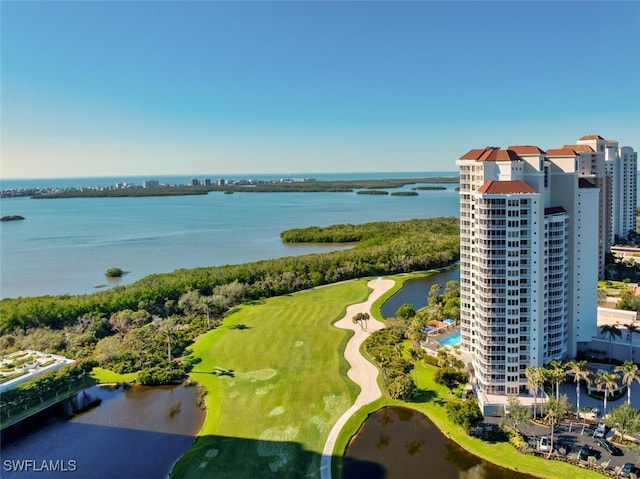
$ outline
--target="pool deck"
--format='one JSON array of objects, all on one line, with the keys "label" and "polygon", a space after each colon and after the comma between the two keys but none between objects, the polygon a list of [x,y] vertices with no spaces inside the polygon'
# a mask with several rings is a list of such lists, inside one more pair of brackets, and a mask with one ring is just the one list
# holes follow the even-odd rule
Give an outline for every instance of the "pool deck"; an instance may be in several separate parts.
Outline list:
[{"label": "pool deck", "polygon": [[453,347],[451,346],[445,346],[439,343],[438,341],[443,338],[450,335],[460,331],[460,326],[452,326],[452,327],[439,333],[429,334],[425,340],[420,342],[420,347],[424,350],[429,354],[433,356],[437,356],[437,349],[444,347]]}]

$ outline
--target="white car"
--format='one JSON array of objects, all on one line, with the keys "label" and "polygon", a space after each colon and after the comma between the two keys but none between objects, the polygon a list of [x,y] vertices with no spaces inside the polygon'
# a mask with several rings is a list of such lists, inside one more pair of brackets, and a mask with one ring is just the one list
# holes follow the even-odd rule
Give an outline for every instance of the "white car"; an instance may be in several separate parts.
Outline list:
[{"label": "white car", "polygon": [[550,441],[548,437],[541,437],[539,443],[539,450],[544,452],[548,452],[549,451],[551,446]]},{"label": "white car", "polygon": [[604,438],[606,431],[605,425],[603,423],[599,423],[593,435],[594,437],[599,438]]}]

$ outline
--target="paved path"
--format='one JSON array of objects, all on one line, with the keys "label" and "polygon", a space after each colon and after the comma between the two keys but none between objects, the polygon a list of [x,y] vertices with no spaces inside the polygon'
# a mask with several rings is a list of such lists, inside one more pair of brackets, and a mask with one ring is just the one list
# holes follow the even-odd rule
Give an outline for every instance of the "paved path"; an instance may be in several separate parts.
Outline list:
[{"label": "paved path", "polygon": [[351,366],[348,372],[348,377],[356,383],[361,389],[354,403],[338,420],[330,432],[324,447],[321,460],[321,479],[331,479],[331,460],[337,436],[349,418],[363,406],[376,400],[382,395],[377,383],[378,369],[360,354],[359,349],[364,340],[373,332],[384,328],[384,324],[376,320],[372,317],[368,322],[366,330],[353,323],[352,318],[357,314],[367,312],[371,317],[371,307],[374,301],[396,284],[393,280],[378,278],[369,282],[368,286],[374,290],[365,302],[348,306],[344,317],[334,324],[339,328],[353,330],[354,334],[347,344],[344,353],[345,357]]}]

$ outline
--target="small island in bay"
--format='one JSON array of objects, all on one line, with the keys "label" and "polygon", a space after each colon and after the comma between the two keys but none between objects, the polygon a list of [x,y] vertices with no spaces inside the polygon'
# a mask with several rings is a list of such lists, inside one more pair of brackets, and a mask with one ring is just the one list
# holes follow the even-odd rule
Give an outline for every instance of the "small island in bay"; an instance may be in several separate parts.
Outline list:
[{"label": "small island in bay", "polygon": [[22,216],[18,215],[11,215],[9,216],[2,216],[0,219],[0,221],[6,222],[7,221],[17,221],[26,219]]}]

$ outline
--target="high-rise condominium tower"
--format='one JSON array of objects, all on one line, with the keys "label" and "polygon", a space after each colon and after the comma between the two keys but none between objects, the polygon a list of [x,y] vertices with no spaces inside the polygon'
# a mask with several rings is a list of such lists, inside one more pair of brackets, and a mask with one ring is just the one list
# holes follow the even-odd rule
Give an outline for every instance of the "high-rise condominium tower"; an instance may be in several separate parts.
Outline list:
[{"label": "high-rise condominium tower", "polygon": [[605,171],[610,180],[610,209],[608,213],[610,220],[610,244],[615,243],[615,236],[626,238],[630,231],[636,232],[637,180],[637,153],[629,146],[619,147],[618,142],[614,140],[606,140],[598,135],[587,135],[578,140],[578,145],[586,145],[594,151],[604,155],[605,161]]},{"label": "high-rise condominium tower", "polygon": [[[506,149],[491,147],[471,150],[457,161],[460,171],[460,247],[461,327],[462,347],[471,357],[473,382],[481,403],[504,403],[504,396],[528,393],[525,370],[529,365],[542,366],[550,361],[576,355],[578,342],[588,341],[596,334],[597,284],[601,243],[601,203],[607,195],[603,155],[593,155],[584,147],[566,147],[544,151],[535,146],[511,146]],[[503,401],[491,400],[492,396],[501,396]]]}]

